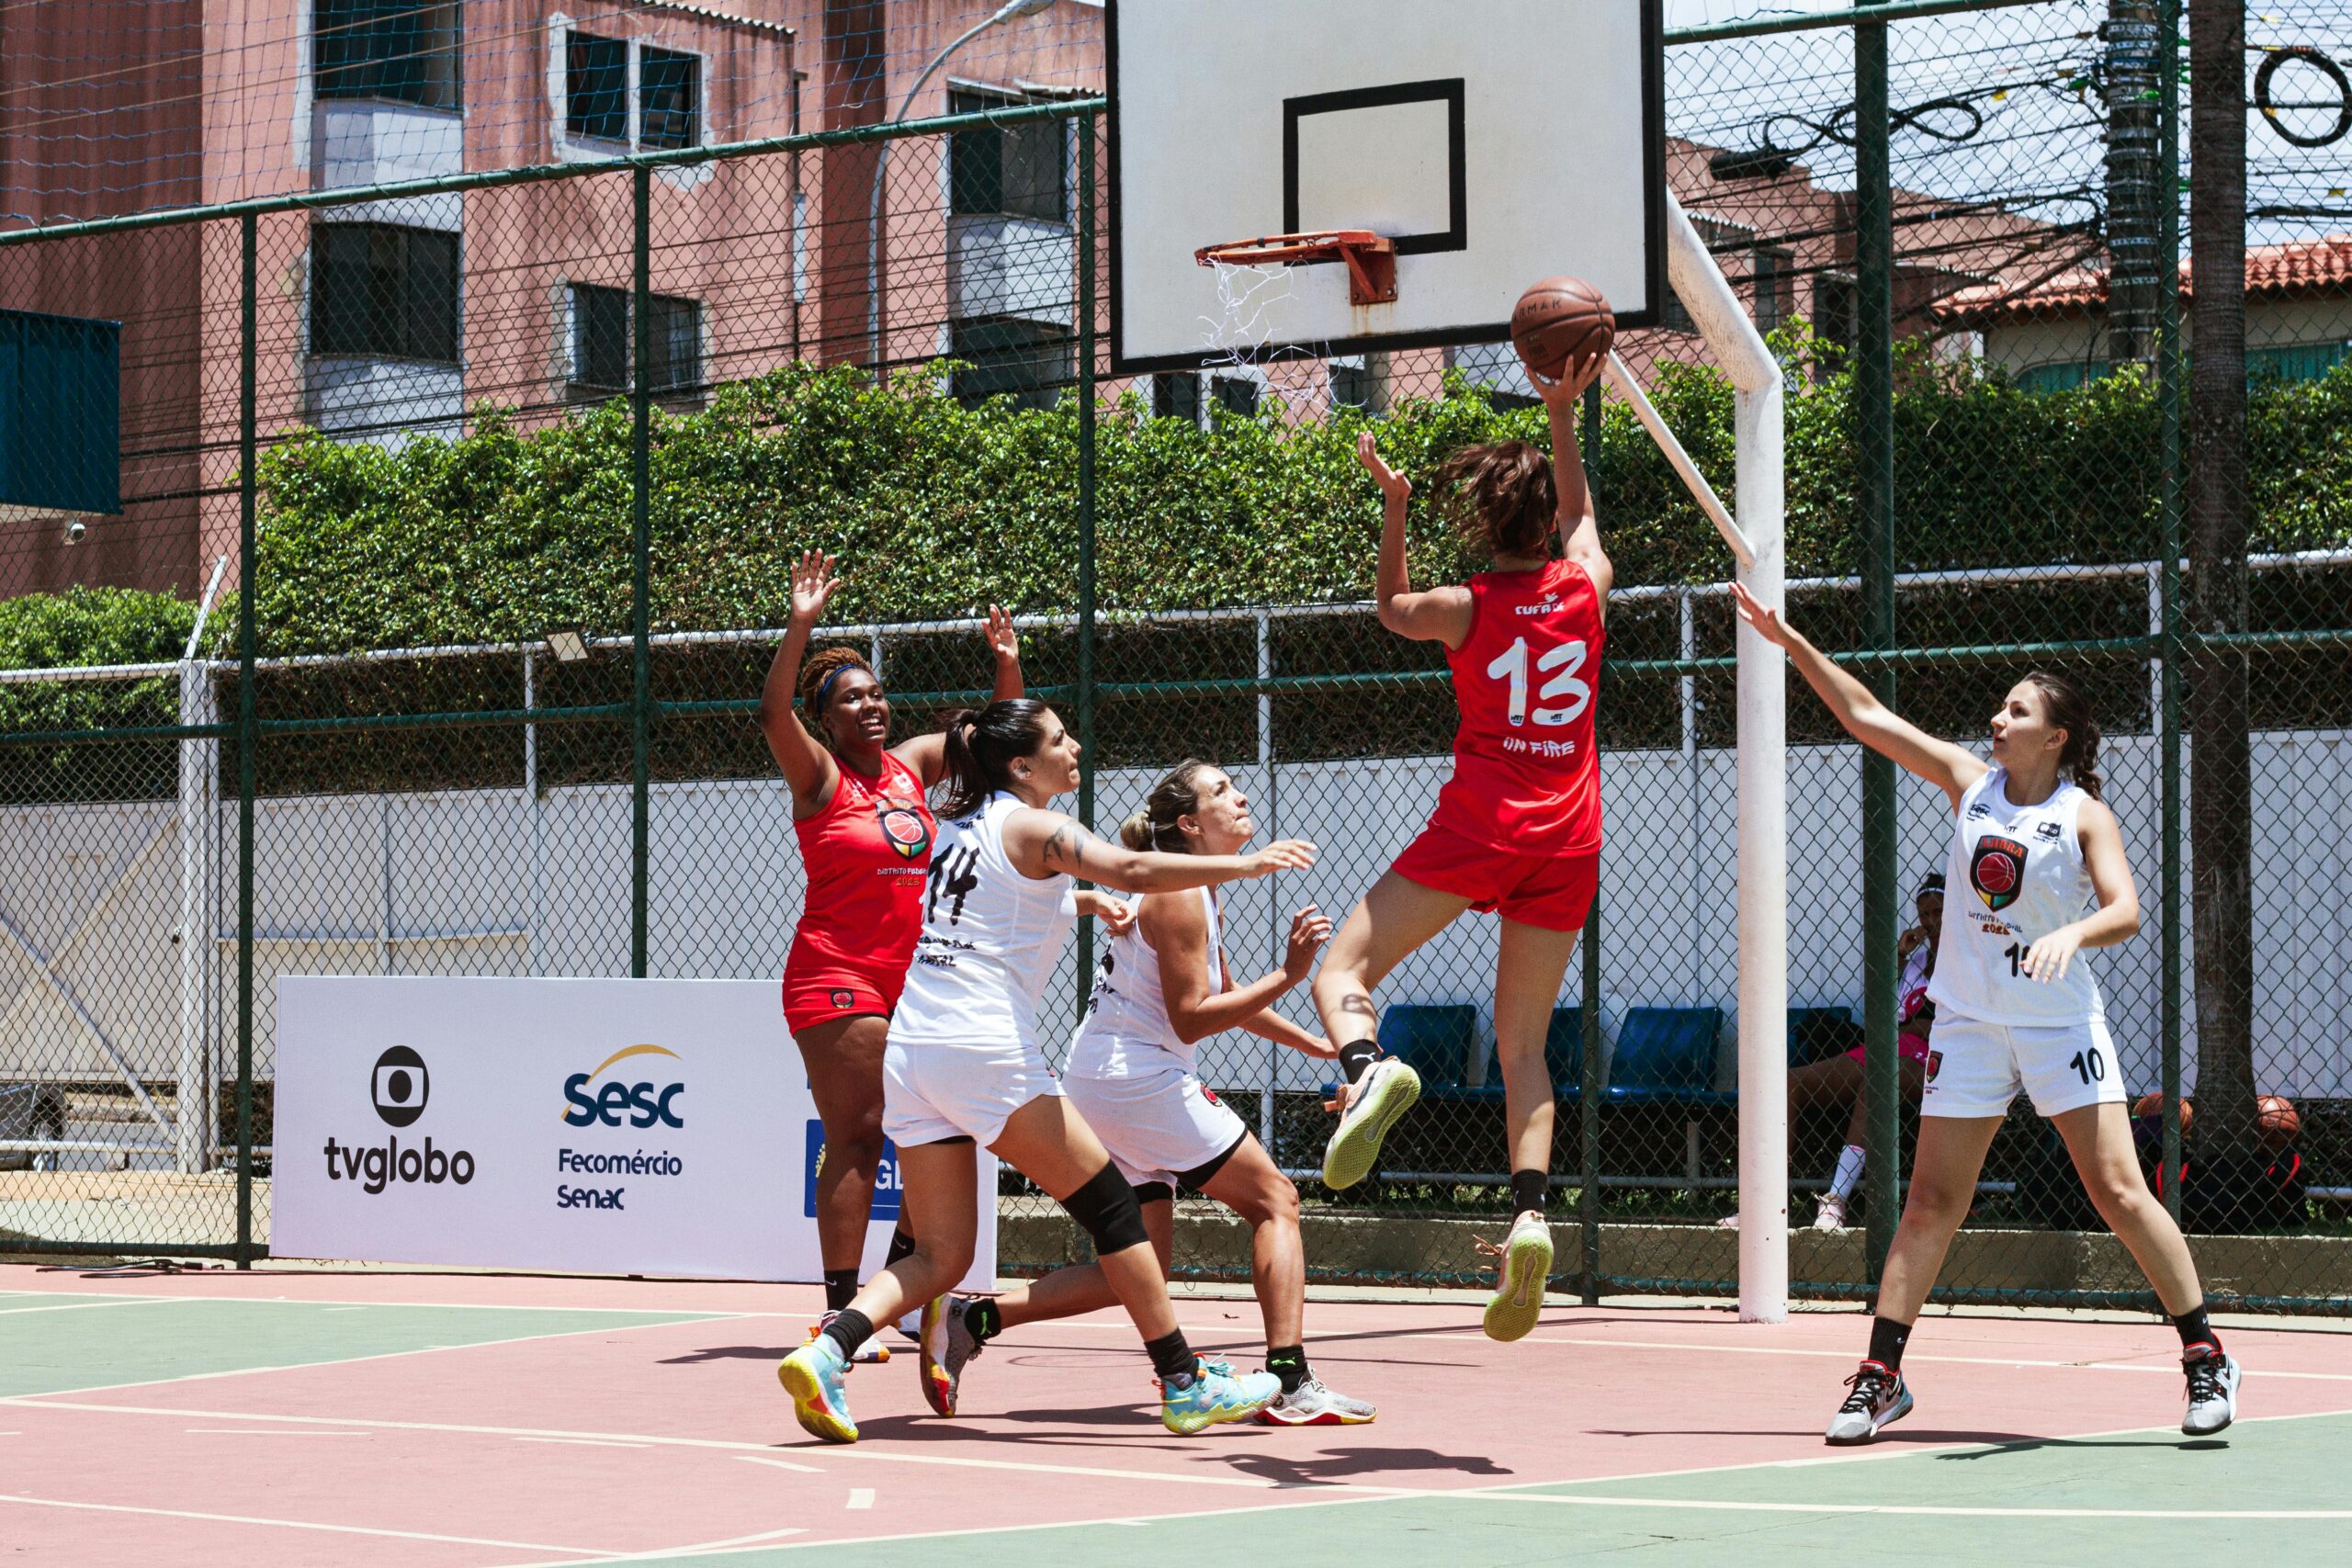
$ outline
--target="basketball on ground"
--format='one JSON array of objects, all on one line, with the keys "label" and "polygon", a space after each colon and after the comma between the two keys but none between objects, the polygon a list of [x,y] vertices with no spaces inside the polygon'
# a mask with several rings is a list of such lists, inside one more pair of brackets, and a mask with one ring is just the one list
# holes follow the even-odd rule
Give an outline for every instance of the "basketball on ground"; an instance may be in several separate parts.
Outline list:
[{"label": "basketball on ground", "polygon": [[1528,369],[1550,381],[1562,375],[1573,355],[1608,353],[1616,333],[1613,312],[1599,290],[1582,279],[1557,276],[1540,282],[1523,292],[1511,316],[1511,336],[1516,348]]},{"label": "basketball on ground", "polygon": [[[2162,1116],[2164,1098],[2160,1092],[2151,1092],[2141,1097],[2133,1106],[2132,1114],[2135,1118],[2151,1118]],[[2193,1123],[2194,1113],[2192,1102],[2184,1096],[2180,1102],[2180,1126],[2185,1136]]]},{"label": "basketball on ground", "polygon": [[2263,1095],[2258,1098],[2257,1141],[2263,1149],[2274,1152],[2283,1149],[2299,1136],[2301,1130],[2300,1114],[2291,1101],[2279,1095]]}]

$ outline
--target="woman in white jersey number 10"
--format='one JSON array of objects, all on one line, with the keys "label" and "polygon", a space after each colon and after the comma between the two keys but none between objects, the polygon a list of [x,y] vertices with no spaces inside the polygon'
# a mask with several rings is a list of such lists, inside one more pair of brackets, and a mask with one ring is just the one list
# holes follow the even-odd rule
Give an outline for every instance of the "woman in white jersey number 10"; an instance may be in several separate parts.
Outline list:
[{"label": "woman in white jersey number 10", "polygon": [[[1136,925],[1114,938],[1098,970],[1089,1008],[1064,1068],[1065,1088],[1134,1188],[1163,1270],[1172,1252],[1173,1195],[1181,1183],[1234,1210],[1252,1228],[1252,1270],[1266,1330],[1266,1371],[1281,1380],[1283,1393],[1258,1416],[1271,1425],[1353,1425],[1374,1420],[1374,1406],[1332,1392],[1316,1377],[1304,1350],[1305,1272],[1296,1190],[1244,1123],[1201,1079],[1194,1055],[1198,1041],[1237,1027],[1316,1057],[1333,1058],[1337,1048],[1272,1010],[1272,1002],[1305,981],[1331,925],[1312,905],[1293,916],[1283,965],[1245,987],[1234,986],[1221,942],[1221,907],[1213,890],[1197,889],[1146,896]],[[1120,833],[1130,849],[1221,856],[1238,853],[1256,833],[1248,799],[1224,771],[1205,761],[1187,760],[1162,778]],[[1091,1312],[1116,1303],[1100,1265],[1067,1267],[1002,1296],[951,1302],[942,1362],[950,1399],[966,1362],[1007,1327]]]},{"label": "woman in white jersey number 10", "polygon": [[2105,1021],[2103,999],[2081,950],[2120,944],[2139,931],[2138,897],[2116,819],[2100,797],[2098,724],[2083,694],[2062,677],[2035,671],[2009,690],[1990,720],[1991,762],[1905,722],[1741,586],[1733,588],[1740,615],[1765,639],[1785,649],[1799,672],[1851,736],[1944,792],[1956,814],[1939,949],[1929,995],[1937,1009],[1909,1192],[1880,1285],[1870,1348],[1826,1435],[1831,1443],[1863,1443],[1914,1406],[1899,1368],[1905,1345],[1955,1233],[1970,1210],[1986,1151],[2020,1089],[2062,1134],[2092,1202],[2145,1273],[2180,1335],[2188,1389],[2185,1433],[2216,1433],[2233,1420],[2240,1371],[2210,1327],[2196,1269],[2178,1226],[2147,1189],[2130,1129],[2120,1069]]},{"label": "woman in white jersey number 10", "polygon": [[1251,1416],[1282,1392],[1272,1374],[1236,1375],[1195,1358],[1177,1325],[1134,1191],[1057,1080],[1039,1046],[1037,1003],[1079,911],[1078,878],[1126,893],[1175,893],[1313,864],[1313,846],[1288,840],[1250,855],[1169,854],[1112,847],[1047,805],[1080,785],[1079,743],[1044,704],[1015,698],[950,716],[944,730],[949,788],[924,899],[924,924],[885,1047],[885,1133],[899,1150],[905,1205],[916,1248],[869,1281],[819,1337],[786,1357],[777,1371],[805,1430],[831,1442],[856,1441],[842,1383],[851,1356],[873,1326],[923,1303],[921,1386],[939,1415],[954,1415],[953,1383],[943,1376],[946,1330],[944,1296],[971,1266],[979,1205],[974,1145],[986,1145],[1061,1204],[1093,1239],[1102,1274],[1140,1332],[1161,1385],[1162,1422],[1179,1434]]}]

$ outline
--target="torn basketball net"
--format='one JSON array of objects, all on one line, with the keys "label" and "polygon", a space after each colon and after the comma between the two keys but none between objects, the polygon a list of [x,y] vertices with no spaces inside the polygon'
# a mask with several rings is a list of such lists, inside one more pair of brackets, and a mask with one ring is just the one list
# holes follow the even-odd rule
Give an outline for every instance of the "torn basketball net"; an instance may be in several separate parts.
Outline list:
[{"label": "torn basketball net", "polygon": [[1301,342],[1286,324],[1300,296],[1297,267],[1317,264],[1336,264],[1347,268],[1351,304],[1390,303],[1396,297],[1394,243],[1366,231],[1331,231],[1272,236],[1205,247],[1196,253],[1196,262],[1215,272],[1219,314],[1203,316],[1204,365],[1214,377],[1221,367],[1276,393],[1292,420],[1327,416],[1333,406],[1332,361],[1326,344]]}]

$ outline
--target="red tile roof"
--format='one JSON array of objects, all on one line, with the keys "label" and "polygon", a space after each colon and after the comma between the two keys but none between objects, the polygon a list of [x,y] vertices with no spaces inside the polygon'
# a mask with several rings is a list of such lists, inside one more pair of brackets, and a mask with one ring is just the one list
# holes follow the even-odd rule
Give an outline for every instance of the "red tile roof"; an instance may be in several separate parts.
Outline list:
[{"label": "red tile roof", "polygon": [[[1965,288],[1938,300],[1930,309],[1939,318],[1985,320],[2104,309],[2109,279],[2105,269],[2077,268],[2024,287],[1997,283]],[[2245,254],[2245,286],[2248,296],[2278,297],[2352,289],[2352,234],[2334,234],[2321,240],[2248,248]],[[2194,295],[2189,262],[2183,260],[2179,269],[2181,296],[2188,299]]]}]

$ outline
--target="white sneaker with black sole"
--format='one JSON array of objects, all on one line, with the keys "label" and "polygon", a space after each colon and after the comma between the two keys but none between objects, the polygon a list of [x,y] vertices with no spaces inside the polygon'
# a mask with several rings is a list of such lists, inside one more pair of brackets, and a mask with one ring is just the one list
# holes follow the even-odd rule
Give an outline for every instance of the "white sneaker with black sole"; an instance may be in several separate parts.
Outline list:
[{"label": "white sneaker with black sole", "polygon": [[1834,1445],[1855,1445],[1871,1441],[1881,1429],[1910,1413],[1915,1405],[1909,1390],[1898,1372],[1873,1360],[1865,1359],[1847,1384],[1851,1391],[1825,1432],[1827,1442]]},{"label": "white sneaker with black sole", "polygon": [[1294,1392],[1283,1394],[1258,1413],[1257,1420],[1264,1425],[1293,1426],[1353,1425],[1369,1423],[1376,1419],[1376,1407],[1370,1403],[1336,1393],[1310,1374]]},{"label": "white sneaker with black sole", "polygon": [[2229,1427],[2235,1418],[2237,1392],[2242,1380],[2241,1369],[2234,1359],[2217,1347],[2207,1345],[2196,1347],[2184,1354],[2183,1364],[2187,1381],[2188,1404],[2181,1428],[2187,1436],[2211,1436]]}]

